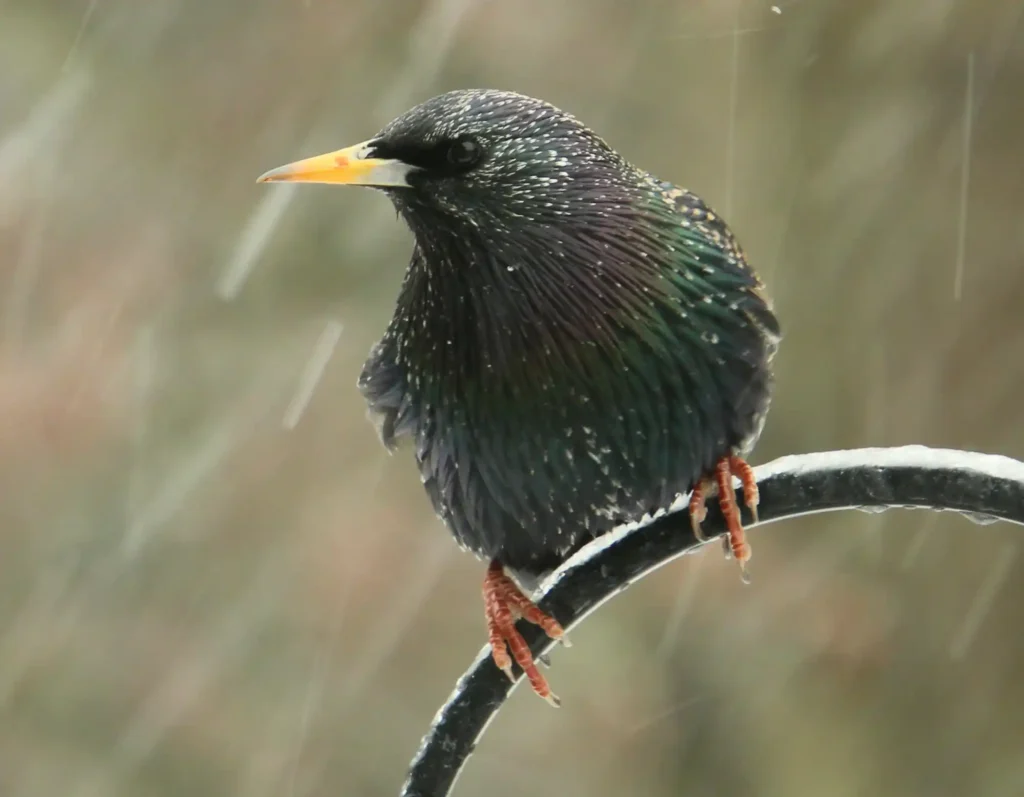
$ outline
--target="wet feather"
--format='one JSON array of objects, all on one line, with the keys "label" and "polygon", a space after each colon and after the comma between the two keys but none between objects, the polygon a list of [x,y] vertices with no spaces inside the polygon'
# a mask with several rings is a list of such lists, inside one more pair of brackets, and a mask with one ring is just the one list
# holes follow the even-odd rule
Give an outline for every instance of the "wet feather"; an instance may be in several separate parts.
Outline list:
[{"label": "wet feather", "polygon": [[359,384],[389,448],[405,436],[413,438],[421,476],[435,508],[463,547],[529,574],[545,572],[595,536],[666,505],[690,488],[725,454],[748,451],[761,433],[772,390],[771,365],[781,333],[764,289],[726,223],[696,195],[652,176],[627,162],[573,117],[537,100],[510,93],[483,90],[446,94],[408,112],[378,134],[385,150],[413,160],[445,141],[470,135],[484,148],[484,159],[473,171],[454,175],[425,168],[413,188],[388,191],[417,241],[391,322],[365,364]]}]

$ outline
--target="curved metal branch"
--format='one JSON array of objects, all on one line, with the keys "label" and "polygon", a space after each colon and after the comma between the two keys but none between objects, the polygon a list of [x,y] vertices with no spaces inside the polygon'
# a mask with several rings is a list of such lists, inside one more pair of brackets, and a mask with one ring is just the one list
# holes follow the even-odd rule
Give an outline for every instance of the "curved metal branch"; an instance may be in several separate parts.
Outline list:
[{"label": "curved metal branch", "polygon": [[[1000,519],[1024,525],[1024,463],[1005,457],[962,451],[910,446],[899,448],[872,448],[784,457],[756,469],[760,492],[759,525],[791,517],[849,508],[878,509],[916,507],[959,512],[980,523]],[[692,535],[686,501],[680,498],[665,514],[618,529],[581,550],[541,584],[539,607],[557,617],[567,630],[635,581],[677,557],[703,547]],[[446,797],[486,727],[522,677],[517,669],[514,685],[494,665],[485,646],[437,714],[412,763],[401,797]],[[555,645],[534,626],[520,623],[519,627],[536,657]],[[723,534],[724,524],[716,502],[709,502],[704,529],[709,538]]]}]

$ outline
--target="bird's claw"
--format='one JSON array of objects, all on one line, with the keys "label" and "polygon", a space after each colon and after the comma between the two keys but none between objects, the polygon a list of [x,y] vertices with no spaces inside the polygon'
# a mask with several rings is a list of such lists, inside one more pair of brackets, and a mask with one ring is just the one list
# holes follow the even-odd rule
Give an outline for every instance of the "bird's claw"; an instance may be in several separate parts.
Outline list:
[{"label": "bird's claw", "polygon": [[701,530],[701,525],[706,518],[707,514],[706,500],[707,492],[712,483],[708,479],[703,479],[694,486],[689,503],[689,511],[692,531],[695,537],[698,541],[703,542],[707,539]]},{"label": "bird's claw", "polygon": [[740,564],[742,582],[750,584],[746,564],[751,557],[751,549],[745,535],[732,481],[734,475],[738,476],[743,484],[747,506],[756,505],[759,498],[753,472],[749,465],[738,456],[722,457],[716,465],[715,473],[721,510],[726,523],[728,534],[725,542],[731,555]]},{"label": "bird's claw", "polygon": [[732,455],[729,459],[729,467],[731,475],[740,479],[743,488],[744,502],[751,514],[753,523],[758,523],[759,490],[753,469],[743,458]]},{"label": "bird's claw", "polygon": [[715,468],[714,479],[703,479],[694,487],[689,504],[691,524],[696,538],[702,542],[706,539],[700,528],[707,515],[706,498],[711,489],[717,489],[719,503],[727,528],[727,535],[721,539],[726,557],[735,559],[739,564],[743,583],[749,584],[751,580],[746,566],[751,556],[750,546],[746,539],[732,481],[734,476],[741,480],[744,493],[744,502],[751,513],[754,524],[758,521],[757,507],[759,502],[759,494],[753,469],[739,456],[728,456],[719,460]]},{"label": "bird's claw", "polygon": [[492,562],[488,568],[483,587],[483,591],[492,657],[496,665],[515,683],[512,667],[513,660],[520,666],[535,692],[553,706],[560,706],[560,700],[552,692],[547,682],[534,661],[529,647],[515,626],[516,619],[522,618],[541,627],[548,636],[567,644],[563,629],[555,619],[541,611],[518,587],[505,573],[499,562]]}]

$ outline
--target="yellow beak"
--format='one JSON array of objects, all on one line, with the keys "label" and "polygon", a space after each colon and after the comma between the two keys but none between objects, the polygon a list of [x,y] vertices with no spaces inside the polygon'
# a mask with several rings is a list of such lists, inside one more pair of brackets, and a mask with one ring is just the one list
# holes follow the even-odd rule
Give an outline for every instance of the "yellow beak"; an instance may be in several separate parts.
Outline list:
[{"label": "yellow beak", "polygon": [[408,187],[407,175],[415,168],[398,160],[372,157],[373,148],[368,140],[347,148],[301,160],[270,170],[259,177],[257,182],[295,182],[390,187]]}]

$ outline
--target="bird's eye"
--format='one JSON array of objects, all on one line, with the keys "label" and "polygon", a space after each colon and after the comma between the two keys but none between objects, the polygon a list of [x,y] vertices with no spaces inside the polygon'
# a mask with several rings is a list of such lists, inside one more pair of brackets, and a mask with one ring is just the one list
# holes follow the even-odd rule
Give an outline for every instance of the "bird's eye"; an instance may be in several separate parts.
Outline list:
[{"label": "bird's eye", "polygon": [[463,168],[467,168],[475,164],[479,159],[482,149],[478,142],[472,139],[464,138],[452,142],[447,146],[446,158],[449,164]]}]

